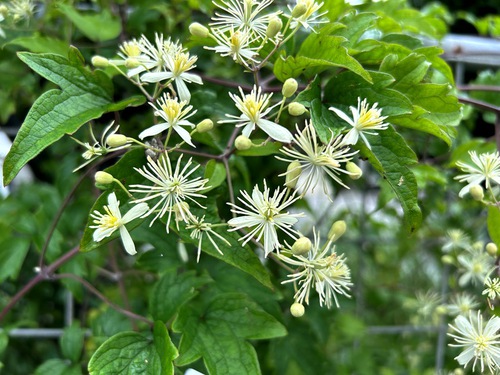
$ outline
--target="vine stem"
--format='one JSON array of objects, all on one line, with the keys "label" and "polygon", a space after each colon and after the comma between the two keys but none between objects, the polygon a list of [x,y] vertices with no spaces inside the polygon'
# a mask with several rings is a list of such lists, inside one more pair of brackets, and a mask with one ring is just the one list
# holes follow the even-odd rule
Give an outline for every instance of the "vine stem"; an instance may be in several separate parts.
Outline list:
[{"label": "vine stem", "polygon": [[22,289],[17,292],[2,310],[0,313],[0,323],[3,319],[18,301],[32,289],[42,281],[52,279],[54,271],[78,254],[80,249],[78,245],[63,255],[51,264],[43,268],[40,268],[39,273],[28,282]]}]

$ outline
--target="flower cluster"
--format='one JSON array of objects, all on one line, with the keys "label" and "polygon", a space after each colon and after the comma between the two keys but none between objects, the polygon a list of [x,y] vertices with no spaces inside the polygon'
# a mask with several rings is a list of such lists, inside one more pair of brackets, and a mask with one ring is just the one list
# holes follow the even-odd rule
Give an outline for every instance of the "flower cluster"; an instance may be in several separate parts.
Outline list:
[{"label": "flower cluster", "polygon": [[495,184],[500,185],[500,155],[498,151],[493,153],[483,153],[478,155],[476,151],[468,151],[471,158],[472,164],[470,164],[460,161],[455,164],[466,174],[464,174],[454,177],[460,182],[467,182],[467,185],[460,190],[459,195],[461,197],[470,192],[472,187],[479,186],[484,182],[486,189],[490,191]]}]

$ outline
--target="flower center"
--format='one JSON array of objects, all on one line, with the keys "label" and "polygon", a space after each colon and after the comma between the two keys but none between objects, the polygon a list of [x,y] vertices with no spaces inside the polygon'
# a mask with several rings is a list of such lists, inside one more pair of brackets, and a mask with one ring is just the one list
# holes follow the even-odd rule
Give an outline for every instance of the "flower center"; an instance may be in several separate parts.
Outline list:
[{"label": "flower center", "polygon": [[196,58],[192,57],[190,58],[189,54],[187,53],[177,53],[174,58],[173,61],[174,64],[172,68],[172,72],[176,78],[186,71],[192,68],[194,63],[196,62]]},{"label": "flower center", "polygon": [[168,99],[160,106],[166,115],[168,119],[168,121],[170,125],[174,125],[176,123],[179,116],[181,112],[183,106],[182,103],[178,103],[176,100]]},{"label": "flower center", "polygon": [[243,102],[243,106],[245,109],[246,114],[252,122],[256,123],[259,121],[261,109],[262,107],[262,102],[260,101],[257,102],[252,95],[246,95]]},{"label": "flower center", "polygon": [[125,42],[121,47],[122,52],[127,56],[130,57],[137,57],[141,55],[141,51],[139,45],[135,42]]}]

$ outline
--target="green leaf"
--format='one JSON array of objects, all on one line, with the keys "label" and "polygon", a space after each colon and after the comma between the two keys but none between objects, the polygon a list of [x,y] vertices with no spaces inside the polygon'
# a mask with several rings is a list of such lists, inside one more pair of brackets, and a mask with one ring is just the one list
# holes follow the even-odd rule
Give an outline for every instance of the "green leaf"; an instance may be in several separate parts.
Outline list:
[{"label": "green leaf", "polygon": [[210,191],[220,186],[226,179],[226,170],[223,163],[217,162],[212,159],[206,164],[205,169],[204,178],[209,179],[206,185],[210,187],[206,189],[202,192],[204,193]]},{"label": "green leaf", "polygon": [[63,334],[60,339],[60,346],[64,357],[70,360],[74,363],[78,362],[81,356],[84,342],[85,332],[78,324],[75,324],[70,327],[65,328]]},{"label": "green leaf", "polygon": [[0,223],[0,229],[1,233],[0,238],[0,282],[4,282],[7,278],[16,279],[20,271],[30,247],[30,239],[17,236],[13,236],[7,225]]},{"label": "green leaf", "polygon": [[259,362],[254,347],[245,340],[267,339],[286,335],[285,327],[246,296],[238,293],[223,293],[198,304],[195,309],[191,304],[184,306],[173,324],[173,330],[182,333],[182,337],[179,348],[180,356],[177,362],[180,366],[186,365],[202,357],[206,367],[210,374],[222,374],[255,375],[260,374]]},{"label": "green leaf", "polygon": [[124,101],[114,104],[112,83],[108,77],[101,71],[90,72],[79,62],[80,58],[79,53],[76,49],[72,48],[67,59],[59,55],[49,54],[18,53],[19,58],[43,77],[60,86],[62,90],[53,89],[45,93],[36,100],[29,112],[14,141],[11,149],[5,159],[3,169],[5,185],[9,184],[25,164],[36,156],[47,147],[58,140],[67,133],[73,133],[83,124],[93,119],[98,118],[105,112],[114,111],[130,106],[142,104],[145,99],[141,96],[130,98]]},{"label": "green leaf", "polygon": [[82,373],[81,369],[79,364],[69,364],[66,360],[58,359],[50,359],[45,362],[35,370],[35,375],[48,375],[46,374],[55,375],[81,375]]},{"label": "green leaf", "polygon": [[99,14],[82,14],[75,10],[72,6],[59,3],[58,5],[61,12],[72,21],[75,25],[86,37],[95,42],[100,42],[114,39],[119,36],[121,29],[121,24],[119,19],[113,16],[107,8],[102,8]]},{"label": "green leaf", "polygon": [[311,77],[327,69],[334,68],[341,68],[348,69],[361,77],[366,81],[371,82],[371,78],[369,74],[357,60],[349,55],[347,48],[344,46],[348,40],[342,36],[330,35],[330,34],[343,27],[341,24],[336,23],[325,26],[317,32],[319,33],[311,33],[302,44],[300,49],[296,57],[291,56],[287,57],[282,56],[276,60],[274,67],[274,73],[279,80],[283,81],[291,77],[297,77],[301,74]]},{"label": "green leaf", "polygon": [[154,345],[158,354],[160,358],[162,371],[161,374],[174,374],[174,369],[173,360],[179,356],[177,349],[170,339],[167,328],[163,322],[155,321],[153,331]]},{"label": "green leaf", "polygon": [[151,296],[149,300],[149,311],[155,320],[159,320],[167,323],[175,314],[180,309],[183,304],[195,297],[198,293],[198,288],[212,281],[208,276],[197,276],[195,271],[189,271],[178,274],[177,268],[170,268],[155,285],[152,290]]},{"label": "green leaf", "polygon": [[421,209],[418,205],[418,189],[416,180],[414,175],[408,166],[416,163],[416,157],[413,151],[409,148],[404,139],[391,126],[385,130],[377,132],[379,134],[374,136],[366,135],[369,141],[372,149],[370,150],[361,142],[357,143],[361,146],[361,155],[367,158],[373,166],[379,173],[389,184],[399,200],[403,209],[404,215],[404,225],[407,232],[412,233],[420,226],[422,219]]},{"label": "green leaf", "polygon": [[237,150],[235,154],[242,156],[265,156],[274,154],[278,154],[280,149],[283,145],[279,142],[271,142],[264,139],[256,139],[252,141],[253,145],[250,149],[244,150]]},{"label": "green leaf", "polygon": [[67,55],[70,47],[67,43],[59,39],[43,36],[37,34],[27,37],[20,37],[16,38],[9,42],[9,44],[18,45],[29,50],[34,53],[51,53],[58,54],[63,56]]},{"label": "green leaf", "polygon": [[487,222],[488,232],[491,239],[495,244],[500,245],[500,211],[498,207],[492,206],[488,206],[488,213]]},{"label": "green leaf", "polygon": [[121,332],[105,341],[97,350],[92,357],[88,365],[88,370],[91,375],[99,375],[103,374],[112,375],[130,375],[149,374],[168,375],[173,374],[173,368],[171,364],[171,359],[175,358],[176,354],[171,343],[166,330],[161,328],[155,323],[154,337],[153,341],[138,333],[134,332]]}]

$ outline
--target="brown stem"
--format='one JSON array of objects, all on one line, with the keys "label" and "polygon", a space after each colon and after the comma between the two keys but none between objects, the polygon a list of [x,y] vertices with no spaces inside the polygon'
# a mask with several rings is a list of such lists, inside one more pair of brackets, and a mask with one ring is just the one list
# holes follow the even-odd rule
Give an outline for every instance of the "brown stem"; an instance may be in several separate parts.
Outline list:
[{"label": "brown stem", "polygon": [[88,290],[96,296],[105,303],[117,311],[130,318],[144,322],[151,326],[155,323],[154,322],[142,316],[125,309],[111,301],[86,280],[76,275],[72,274],[66,274],[62,274],[54,275],[51,279],[62,279],[66,278],[75,280],[84,286]]},{"label": "brown stem", "polygon": [[493,112],[498,113],[500,112],[500,107],[494,105],[486,102],[474,99],[460,97],[458,98],[461,103],[468,104],[472,105],[480,109]]},{"label": "brown stem", "polygon": [[42,281],[49,279],[53,277],[53,272],[76,255],[79,253],[79,245],[63,255],[50,265],[40,269],[38,274],[27,283],[22,289],[17,292],[2,310],[0,313],[0,322],[20,299],[25,295],[34,287]]},{"label": "brown stem", "polygon": [[461,91],[489,91],[500,92],[500,86],[484,85],[457,85],[457,89]]}]

